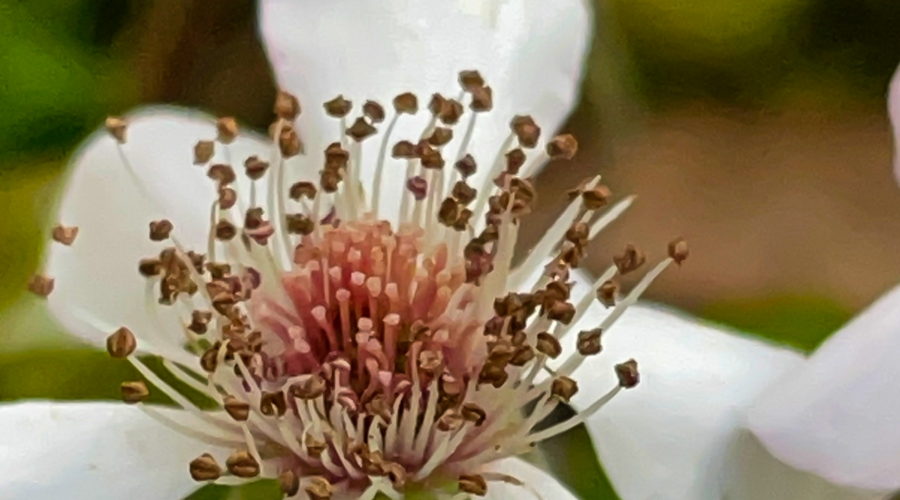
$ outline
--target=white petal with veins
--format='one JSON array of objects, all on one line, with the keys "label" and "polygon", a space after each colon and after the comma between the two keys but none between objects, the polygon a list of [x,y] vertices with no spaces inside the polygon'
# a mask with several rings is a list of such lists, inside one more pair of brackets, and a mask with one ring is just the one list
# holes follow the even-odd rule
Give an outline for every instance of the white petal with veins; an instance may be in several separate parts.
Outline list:
[{"label": "white petal with veins", "polygon": [[[191,479],[187,464],[203,452],[211,452],[222,465],[228,453],[177,433],[158,423],[138,409],[121,403],[75,402],[70,403],[35,401],[0,405],[0,466],[4,472],[0,484],[3,499],[34,499],[159,500],[181,498],[198,488],[199,484]],[[163,408],[164,414],[186,425],[191,417],[185,413]]]}]

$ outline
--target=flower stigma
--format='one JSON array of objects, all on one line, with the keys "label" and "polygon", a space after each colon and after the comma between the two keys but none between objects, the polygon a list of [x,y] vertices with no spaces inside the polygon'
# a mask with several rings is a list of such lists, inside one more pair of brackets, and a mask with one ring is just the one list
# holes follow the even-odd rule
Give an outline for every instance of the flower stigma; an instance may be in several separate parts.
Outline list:
[{"label": "flower stigma", "polygon": [[[512,265],[520,221],[534,209],[537,194],[529,174],[548,160],[571,160],[579,146],[571,134],[544,139],[539,125],[528,115],[510,117],[510,134],[484,168],[468,151],[476,131],[476,116],[492,110],[494,94],[476,70],[459,74],[460,94],[454,98],[434,94],[427,105],[430,121],[418,137],[392,138],[396,122],[419,112],[419,97],[405,92],[393,99],[391,114],[373,100],[358,108],[340,95],[320,109],[336,120],[343,133],[323,151],[307,151],[297,128],[300,101],[282,90],[277,96],[269,157],[233,158],[229,146],[241,133],[234,118],[217,119],[214,138],[198,138],[192,154],[195,168],[205,168],[216,196],[210,207],[206,248],[184,248],[177,224],[165,219],[150,221],[148,236],[160,249],[135,265],[146,281],[147,309],[176,308],[182,316],[181,344],[194,363],[163,359],[163,369],[216,404],[217,410],[205,411],[149,368],[139,356],[142,340],[162,332],[136,332],[125,324],[106,339],[110,356],[130,361],[146,380],[122,383],[122,399],[178,431],[209,444],[185,469],[196,481],[234,484],[261,478],[277,478],[284,495],[317,499],[386,496],[396,499],[413,490],[444,491],[449,499],[483,495],[498,481],[529,488],[522,479],[490,471],[489,463],[530,451],[536,443],[578,426],[623,390],[637,386],[640,378],[634,359],[615,365],[616,383],[600,398],[569,419],[541,426],[554,409],[579,392],[574,373],[586,358],[602,352],[602,337],[665,268],[688,257],[685,240],[673,240],[664,259],[649,270],[628,293],[621,296],[617,278],[640,269],[647,259],[639,249],[629,244],[583,296],[574,295],[574,271],[585,256],[588,242],[632,203],[630,197],[610,206],[612,194],[595,175],[570,192],[570,205],[519,265]],[[386,171],[405,167],[398,213],[384,214]],[[150,385],[196,417],[184,422],[145,404]],[[128,123],[112,117],[105,124],[125,169],[133,169],[127,155]],[[372,186],[364,186],[361,174],[363,141],[379,141]],[[609,311],[591,330],[572,331],[595,299]],[[77,245],[77,227],[56,226],[52,237],[60,244]],[[37,275],[28,287],[42,296],[53,292],[53,278]],[[300,164],[309,173],[302,179],[289,179],[289,168]],[[249,189],[238,188],[238,175],[249,178]]]}]

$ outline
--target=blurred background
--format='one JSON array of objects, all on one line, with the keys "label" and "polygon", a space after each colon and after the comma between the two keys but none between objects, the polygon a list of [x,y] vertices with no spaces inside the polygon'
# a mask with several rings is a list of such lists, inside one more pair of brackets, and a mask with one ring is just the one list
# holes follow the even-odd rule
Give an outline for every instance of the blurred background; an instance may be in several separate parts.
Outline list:
[{"label": "blurred background", "polygon": [[[892,0],[610,0],[597,5],[597,29],[580,105],[566,128],[579,136],[582,147],[577,164],[550,168],[537,183],[542,210],[532,217],[526,243],[540,235],[564,203],[563,191],[598,168],[616,193],[638,193],[637,206],[593,244],[589,267],[600,270],[626,242],[635,242],[657,257],[671,238],[682,234],[692,244],[692,259],[680,270],[668,273],[652,288],[651,297],[712,320],[809,350],[880,293],[900,281],[900,193],[891,171],[892,143],[884,103],[885,90],[900,56],[900,2]],[[166,102],[198,107],[263,128],[268,121],[275,89],[255,28],[255,4],[251,1],[0,0],[0,213],[0,319],[0,401],[31,397],[114,399],[127,370],[66,337],[45,314],[39,300],[21,293],[29,276],[37,270],[68,155],[105,117],[145,103]],[[586,463],[591,453],[561,446],[562,463]],[[598,492],[603,477],[572,480],[580,491]],[[208,488],[196,498],[220,498],[226,491]]]}]

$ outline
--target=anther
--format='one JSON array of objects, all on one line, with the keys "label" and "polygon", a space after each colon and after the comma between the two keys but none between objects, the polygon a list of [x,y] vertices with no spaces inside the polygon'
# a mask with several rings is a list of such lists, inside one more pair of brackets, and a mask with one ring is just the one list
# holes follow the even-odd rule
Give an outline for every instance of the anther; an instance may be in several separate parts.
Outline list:
[{"label": "anther", "polygon": [[316,476],[307,478],[304,490],[311,500],[330,500],[334,491],[334,489],[330,482],[325,478],[320,476]]},{"label": "anther", "polygon": [[140,274],[145,277],[151,277],[158,276],[162,271],[162,263],[159,259],[153,258],[144,258],[139,261],[138,268]]},{"label": "anther", "polygon": [[236,178],[234,171],[231,166],[224,164],[215,164],[210,167],[206,175],[211,179],[215,181],[221,186],[226,186],[234,182]]},{"label": "anther", "polygon": [[205,453],[191,461],[189,465],[189,471],[192,478],[196,481],[212,481],[218,479],[221,475],[222,470],[212,455]]},{"label": "anther", "polygon": [[548,319],[556,321],[565,324],[569,324],[574,317],[576,311],[574,306],[570,303],[563,301],[557,301],[550,306],[547,315]]},{"label": "anther", "polygon": [[193,310],[191,317],[191,322],[188,326],[188,329],[199,335],[205,334],[208,329],[208,325],[212,318],[212,313],[209,311]]},{"label": "anther", "polygon": [[238,477],[245,478],[251,478],[257,476],[260,470],[260,465],[247,450],[239,450],[230,455],[226,462],[226,466],[229,472]]},{"label": "anther", "polygon": [[283,392],[279,391],[275,392],[265,392],[261,395],[260,408],[261,413],[266,416],[282,416],[285,414],[287,407]]},{"label": "anther", "polygon": [[244,163],[246,174],[251,180],[258,180],[263,176],[269,167],[269,163],[261,160],[255,155],[247,158]]},{"label": "anther", "polygon": [[120,384],[120,389],[122,400],[127,404],[136,404],[146,400],[149,395],[149,391],[146,385],[143,381],[127,381]]},{"label": "anther", "polygon": [[475,173],[477,166],[474,158],[470,154],[466,154],[463,158],[456,162],[454,166],[463,178],[467,178]]},{"label": "anther", "polygon": [[376,133],[377,129],[367,122],[365,118],[359,116],[354,122],[345,132],[356,141],[359,142]]},{"label": "anther", "polygon": [[510,127],[517,138],[520,145],[526,148],[532,148],[536,146],[541,134],[541,128],[538,126],[530,115],[517,115],[510,121]]},{"label": "anther", "polygon": [[455,431],[461,428],[466,421],[460,412],[452,408],[445,411],[440,417],[437,422],[437,428],[442,431],[447,432]]},{"label": "anther", "polygon": [[471,187],[464,181],[457,181],[451,191],[452,196],[462,205],[466,205],[472,202],[476,198],[477,194],[476,189]]},{"label": "anther", "polygon": [[453,137],[453,133],[452,129],[444,127],[435,127],[435,128],[431,136],[429,136],[427,140],[430,145],[435,146],[442,146],[450,142]]},{"label": "anther", "polygon": [[596,291],[598,300],[607,308],[615,306],[615,300],[618,289],[618,285],[612,280],[606,280]]},{"label": "anther", "polygon": [[438,150],[431,147],[427,142],[423,141],[418,145],[416,149],[422,165],[423,167],[436,169],[444,166],[445,162],[441,154]]},{"label": "anther", "polygon": [[483,78],[477,70],[464,70],[459,73],[458,80],[463,90],[467,91],[471,91],[474,89],[480,88],[484,86],[485,82]]},{"label": "anther", "polygon": [[553,359],[554,359],[560,355],[562,351],[562,347],[558,339],[548,332],[542,332],[538,334],[536,344],[536,349],[543,354]]},{"label": "anther", "polygon": [[284,158],[289,158],[297,155],[301,153],[303,149],[303,146],[301,141],[293,126],[289,125],[283,125],[278,136],[278,143],[280,152]]},{"label": "anther", "polygon": [[349,113],[352,108],[352,102],[344,98],[342,94],[323,104],[326,113],[330,116],[340,118],[344,117]]},{"label": "anther", "polygon": [[581,194],[585,208],[591,210],[595,210],[603,207],[607,205],[612,194],[608,187],[604,185],[598,185],[592,189],[583,191]]},{"label": "anther", "polygon": [[396,112],[399,113],[414,114],[418,112],[418,99],[414,94],[407,92],[408,93],[403,93],[397,96],[393,99],[393,105]]},{"label": "anther", "polygon": [[576,345],[578,351],[581,355],[586,356],[597,354],[602,350],[601,339],[602,330],[599,328],[588,330],[579,332]]},{"label": "anther", "polygon": [[485,479],[480,475],[461,475],[458,480],[459,489],[463,492],[479,496],[484,496],[487,492],[487,485]]},{"label": "anther", "polygon": [[413,194],[414,198],[418,201],[425,199],[427,192],[427,181],[423,177],[419,176],[415,176],[408,179],[406,185],[407,183],[407,189]]},{"label": "anther", "polygon": [[475,88],[471,91],[472,99],[470,106],[470,109],[475,112],[483,112],[490,111],[493,107],[493,98],[492,87],[487,86]]},{"label": "anther", "polygon": [[506,153],[507,166],[506,171],[511,174],[514,175],[518,174],[519,170],[526,160],[526,156],[522,149],[517,148]]},{"label": "anther", "polygon": [[162,241],[167,239],[174,227],[171,221],[165,219],[155,221],[151,221],[149,224],[149,236],[152,241]]},{"label": "anther", "polygon": [[688,258],[690,251],[687,243],[685,239],[679,237],[668,244],[668,255],[679,265]]},{"label": "anther", "polygon": [[126,121],[119,117],[111,117],[106,118],[105,127],[108,133],[120,144],[124,144],[126,141],[126,137],[127,125]]},{"label": "anther", "polygon": [[615,365],[616,374],[618,378],[620,386],[626,389],[632,388],[639,384],[640,379],[637,362],[633,358],[623,363]]},{"label": "anther", "polygon": [[214,141],[204,140],[199,140],[194,147],[194,165],[202,165],[208,163],[214,155],[215,148]]},{"label": "anther", "polygon": [[391,152],[393,158],[399,158],[410,159],[417,158],[418,156],[415,145],[409,141],[404,140],[396,143],[392,148],[392,154]]},{"label": "anther", "polygon": [[76,238],[79,230],[78,227],[72,226],[64,226],[60,224],[54,227],[51,233],[53,240],[63,245],[70,246]]},{"label": "anther", "polygon": [[571,399],[578,391],[578,385],[576,381],[566,376],[561,376],[555,379],[554,379],[551,385],[551,394],[557,397],[565,403],[569,403]]},{"label": "anther", "polygon": [[624,275],[637,269],[643,265],[646,260],[645,254],[632,244],[627,244],[622,254],[613,257],[613,261],[618,269],[620,274]]},{"label": "anther", "polygon": [[238,134],[238,126],[236,120],[232,117],[222,117],[217,120],[216,125],[218,136],[218,141],[224,144],[230,144],[235,140]]},{"label": "anther", "polygon": [[316,186],[311,182],[305,181],[301,181],[292,185],[289,190],[289,195],[293,200],[298,201],[304,197],[308,199],[314,199],[317,191]]},{"label": "anther", "polygon": [[383,107],[378,103],[371,100],[367,100],[363,106],[363,111],[364,115],[370,119],[374,123],[381,123],[385,118],[385,111]]},{"label": "anther", "polygon": [[298,494],[300,486],[299,477],[291,470],[285,470],[279,474],[278,479],[279,486],[281,491],[285,497],[292,497]]},{"label": "anther", "polygon": [[237,230],[235,226],[230,222],[224,219],[219,221],[216,225],[215,232],[217,239],[225,241],[230,240],[237,234]]},{"label": "anther", "polygon": [[546,151],[549,157],[554,160],[563,159],[572,159],[577,152],[578,148],[577,140],[571,134],[565,134],[554,137],[546,146]]},{"label": "anther", "polygon": [[486,419],[486,411],[479,406],[473,403],[464,403],[461,408],[461,412],[463,417],[466,421],[473,422],[476,426],[480,426]]},{"label": "anther", "polygon": [[315,229],[315,222],[307,216],[302,214],[286,214],[287,229],[290,234],[308,235],[311,234]]},{"label": "anther", "polygon": [[289,389],[290,395],[293,397],[305,400],[315,399],[324,394],[326,387],[326,381],[320,376],[314,374],[303,380],[292,385]]},{"label": "anther", "polygon": [[218,199],[219,207],[224,210],[228,210],[234,206],[237,200],[237,194],[235,190],[229,187],[225,187],[218,190]]},{"label": "anther", "polygon": [[277,117],[286,120],[293,121],[298,117],[301,112],[301,107],[297,98],[293,95],[280,89],[277,94],[273,110]]},{"label": "anther", "polygon": [[520,345],[515,351],[509,362],[512,366],[523,366],[529,362],[535,357],[534,350],[531,346],[527,345]]},{"label": "anther", "polygon": [[35,275],[28,281],[28,290],[36,295],[43,297],[47,297],[54,290],[54,279],[44,275]]},{"label": "anther", "polygon": [[110,356],[117,359],[123,359],[132,354],[135,350],[137,345],[136,340],[132,332],[127,327],[121,327],[108,337],[107,336],[106,345],[107,351]]},{"label": "anther", "polygon": [[215,372],[218,364],[218,356],[219,346],[218,343],[205,351],[200,358],[200,365],[203,370],[209,373]]}]

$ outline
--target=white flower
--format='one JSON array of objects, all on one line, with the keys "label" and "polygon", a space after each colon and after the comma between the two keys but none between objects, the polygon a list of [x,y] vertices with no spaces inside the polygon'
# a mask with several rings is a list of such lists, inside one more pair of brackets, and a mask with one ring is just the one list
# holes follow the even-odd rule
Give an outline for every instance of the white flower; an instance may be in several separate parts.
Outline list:
[{"label": "white flower", "polygon": [[[597,280],[570,271],[588,239],[628,206],[630,198],[601,213],[609,193],[592,178],[519,269],[510,269],[517,226],[534,203],[527,177],[550,156],[568,156],[575,145],[569,137],[550,138],[574,102],[589,31],[588,11],[580,0],[547,3],[534,0],[334,2],[267,0],[261,6],[262,31],[281,87],[272,140],[237,131],[236,123],[170,108],[151,108],[111,122],[79,151],[60,210],[60,222],[79,231],[57,229],[45,271],[52,277],[33,282],[59,320],[74,333],[135,364],[153,388],[173,398],[180,410],[144,405],[145,384],[124,383],[123,398],[137,406],[105,403],[23,402],[0,408],[0,490],[10,498],[178,498],[206,481],[237,482],[279,476],[286,492],[314,498],[403,493],[413,483],[452,495],[458,489],[499,499],[534,494],[549,499],[572,497],[552,477],[515,457],[532,443],[586,421],[615,486],[624,498],[749,498],[774,481],[766,473],[781,465],[741,432],[751,431],[784,461],[839,483],[878,489],[897,485],[868,481],[886,457],[851,465],[849,480],[834,468],[814,464],[827,434],[797,430],[798,404],[834,377],[817,374],[819,359],[832,366],[825,348],[805,368],[801,356],[633,303],[656,275],[687,252],[679,243],[610,309],[598,303],[615,297],[606,281],[643,263],[643,255],[631,248]],[[204,412],[148,369],[135,352],[160,356],[167,371],[216,403],[217,410]],[[539,432],[530,428],[563,399],[583,410],[578,416]],[[813,499],[806,475],[772,492]],[[629,394],[616,395],[639,382],[632,356],[641,360],[642,384]],[[840,401],[823,397],[821,411],[840,412]],[[849,453],[859,451],[851,435],[842,444]],[[875,433],[890,428],[882,421],[871,422]],[[305,107],[297,121],[294,94]],[[472,175],[467,153],[480,164]]]}]

